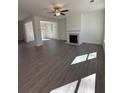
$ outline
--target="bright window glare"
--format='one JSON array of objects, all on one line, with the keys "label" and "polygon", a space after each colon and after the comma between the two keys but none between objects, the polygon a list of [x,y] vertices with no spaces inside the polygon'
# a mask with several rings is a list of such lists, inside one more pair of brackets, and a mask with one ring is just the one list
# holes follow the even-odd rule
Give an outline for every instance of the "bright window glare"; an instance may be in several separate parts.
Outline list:
[{"label": "bright window glare", "polygon": [[75,64],[86,61],[88,54],[84,54],[86,55],[77,56],[73,61],[71,64]]},{"label": "bright window glare", "polygon": [[92,75],[85,77],[87,78],[82,78],[80,83],[79,88],[77,93],[95,93],[95,84],[96,74],[92,74]]},{"label": "bright window glare", "polygon": [[93,59],[97,57],[97,52],[92,52],[94,53],[90,53],[88,57],[88,60]]},{"label": "bright window glare", "polygon": [[55,89],[49,92],[52,93],[74,93],[75,91],[76,86],[77,86],[78,81],[78,80],[71,83],[65,85],[61,87]]},{"label": "bright window glare", "polygon": [[51,39],[42,39],[44,41],[49,40]]}]

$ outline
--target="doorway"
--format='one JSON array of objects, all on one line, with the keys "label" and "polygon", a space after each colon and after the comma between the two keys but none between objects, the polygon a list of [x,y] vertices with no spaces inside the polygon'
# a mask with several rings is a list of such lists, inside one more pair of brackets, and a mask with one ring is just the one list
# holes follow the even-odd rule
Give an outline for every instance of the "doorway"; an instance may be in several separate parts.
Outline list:
[{"label": "doorway", "polygon": [[25,41],[28,42],[34,41],[34,37],[33,26],[32,21],[28,22],[27,21],[24,25],[25,29]]}]

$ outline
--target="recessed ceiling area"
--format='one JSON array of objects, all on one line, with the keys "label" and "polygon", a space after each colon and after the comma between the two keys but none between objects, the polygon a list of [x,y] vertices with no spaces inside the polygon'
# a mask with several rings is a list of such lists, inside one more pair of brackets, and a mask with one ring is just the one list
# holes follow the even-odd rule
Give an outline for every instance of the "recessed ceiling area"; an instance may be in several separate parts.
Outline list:
[{"label": "recessed ceiling area", "polygon": [[67,16],[61,16],[57,17],[52,15],[54,14],[49,13],[50,8],[54,6],[52,5],[56,5],[63,6],[64,9],[68,9],[69,11],[66,15],[72,14],[75,13],[83,13],[93,11],[103,10],[105,7],[105,1],[103,0],[94,0],[94,2],[90,2],[90,0],[18,0],[18,12],[19,20],[22,20],[27,17],[34,16],[34,15],[37,16],[41,16],[53,18],[58,19],[64,18]]}]

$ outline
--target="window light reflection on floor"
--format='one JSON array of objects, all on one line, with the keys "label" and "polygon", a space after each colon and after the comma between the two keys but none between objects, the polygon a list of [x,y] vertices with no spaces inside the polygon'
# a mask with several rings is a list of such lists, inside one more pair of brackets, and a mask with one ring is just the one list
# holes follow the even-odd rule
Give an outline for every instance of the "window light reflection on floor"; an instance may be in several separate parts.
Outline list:
[{"label": "window light reflection on floor", "polygon": [[51,90],[50,93],[75,93],[75,92],[77,85],[78,81],[79,83],[79,84],[78,88],[77,93],[95,93],[95,85],[96,77],[96,73],[85,77],[81,79],[81,81],[76,80],[76,81],[70,83],[62,86],[58,88]]},{"label": "window light reflection on floor", "polygon": [[93,59],[97,57],[97,52],[92,52],[94,53],[89,53],[88,60]]},{"label": "window light reflection on floor", "polygon": [[75,64],[86,61],[88,54],[83,54],[85,55],[78,56],[75,58],[71,64],[71,65]]},{"label": "window light reflection on floor", "polygon": [[87,60],[89,60],[93,59],[97,57],[97,52],[91,52],[93,53],[86,54],[79,56],[76,57],[71,64],[71,65],[79,63],[84,62]]},{"label": "window light reflection on floor", "polygon": [[65,85],[61,87],[55,89],[49,92],[52,93],[74,93],[78,82],[78,81],[78,80],[71,83]]},{"label": "window light reflection on floor", "polygon": [[95,93],[95,84],[96,78],[96,74],[93,74],[91,75],[81,79],[80,86],[79,84],[78,92],[76,93]]}]

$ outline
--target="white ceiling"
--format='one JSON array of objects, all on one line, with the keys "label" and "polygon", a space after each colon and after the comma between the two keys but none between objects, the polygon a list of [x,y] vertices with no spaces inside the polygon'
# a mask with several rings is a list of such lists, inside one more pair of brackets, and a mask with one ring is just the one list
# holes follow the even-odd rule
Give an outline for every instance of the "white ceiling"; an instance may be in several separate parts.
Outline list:
[{"label": "white ceiling", "polygon": [[105,1],[103,0],[95,0],[95,2],[91,3],[90,4],[90,0],[18,0],[18,10],[19,20],[21,20],[27,17],[35,15],[38,16],[42,16],[54,18],[58,19],[61,18],[66,18],[63,16],[57,17],[53,16],[53,14],[49,13],[48,14],[49,10],[48,8],[52,7],[50,6],[55,4],[64,5],[64,8],[69,10],[69,14],[68,12],[67,15],[74,13],[81,13],[93,11],[103,10],[105,7]]}]

